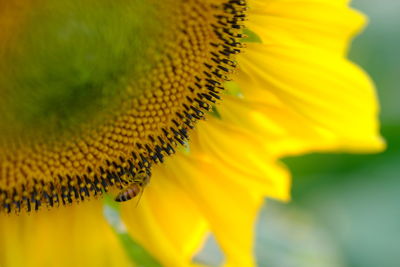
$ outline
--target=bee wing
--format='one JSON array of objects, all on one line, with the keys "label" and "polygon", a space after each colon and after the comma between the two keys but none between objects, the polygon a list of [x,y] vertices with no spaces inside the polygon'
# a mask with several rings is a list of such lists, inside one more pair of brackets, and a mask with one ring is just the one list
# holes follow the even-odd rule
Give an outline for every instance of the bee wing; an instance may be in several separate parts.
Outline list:
[{"label": "bee wing", "polygon": [[141,199],[143,195],[144,189],[146,187],[140,187],[140,191],[139,196],[137,200],[136,207],[138,206]]}]

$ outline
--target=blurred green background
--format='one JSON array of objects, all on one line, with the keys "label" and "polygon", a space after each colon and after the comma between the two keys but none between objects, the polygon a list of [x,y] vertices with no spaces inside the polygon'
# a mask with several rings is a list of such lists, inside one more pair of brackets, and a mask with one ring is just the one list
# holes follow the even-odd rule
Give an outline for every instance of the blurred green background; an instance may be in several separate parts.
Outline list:
[{"label": "blurred green background", "polygon": [[268,201],[262,213],[258,227],[257,253],[259,266],[278,267],[320,267],[400,267],[400,92],[399,88],[400,76],[400,0],[353,0],[353,6],[367,14],[370,19],[370,24],[364,33],[355,40],[349,57],[367,70],[377,84],[382,110],[381,115],[382,133],[388,144],[388,150],[382,154],[372,155],[325,155],[317,154],[283,160],[290,168],[293,174],[292,202],[288,205]]}]

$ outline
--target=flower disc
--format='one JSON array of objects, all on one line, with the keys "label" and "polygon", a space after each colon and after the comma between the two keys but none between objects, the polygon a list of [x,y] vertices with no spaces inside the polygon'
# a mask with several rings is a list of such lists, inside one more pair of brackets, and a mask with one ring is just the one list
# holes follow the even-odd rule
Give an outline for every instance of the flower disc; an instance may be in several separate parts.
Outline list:
[{"label": "flower disc", "polygon": [[176,145],[185,143],[188,137],[188,131],[196,120],[203,118],[220,97],[223,83],[235,65],[233,56],[240,51],[241,23],[244,19],[245,2],[237,0],[135,0],[83,0],[61,1],[42,0],[38,1],[16,1],[0,3],[0,28],[4,29],[0,34],[0,111],[2,115],[0,119],[0,206],[4,212],[37,210],[42,206],[52,207],[84,200],[99,195],[111,188],[123,188],[136,173],[145,171],[150,173],[151,164],[162,162],[164,156],[173,154]]}]

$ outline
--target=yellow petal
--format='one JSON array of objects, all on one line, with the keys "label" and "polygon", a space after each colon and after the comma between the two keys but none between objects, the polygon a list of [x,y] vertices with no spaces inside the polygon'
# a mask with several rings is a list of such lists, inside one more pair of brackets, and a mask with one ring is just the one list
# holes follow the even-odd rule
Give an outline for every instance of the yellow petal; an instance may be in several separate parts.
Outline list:
[{"label": "yellow petal", "polygon": [[[254,266],[253,247],[253,237],[254,225],[259,208],[263,201],[265,195],[285,200],[289,199],[289,175],[285,168],[279,165],[264,152],[259,140],[248,132],[236,128],[216,119],[210,118],[207,123],[201,123],[191,137],[189,154],[179,153],[154,170],[151,183],[146,190],[142,199],[136,209],[131,203],[127,203],[122,210],[123,217],[133,237],[166,266],[189,266],[192,258],[206,236],[208,225],[215,234],[228,259],[227,263],[233,266]],[[236,210],[231,215],[226,214],[231,210]],[[235,143],[235,149],[231,148]]]},{"label": "yellow petal", "polygon": [[[378,118],[378,104],[373,84],[367,75],[359,68],[342,57],[329,52],[311,47],[299,47],[290,45],[282,46],[277,46],[261,44],[249,44],[249,50],[241,57],[240,66],[240,71],[236,80],[243,90],[244,100],[251,104],[262,105],[265,110],[263,118],[274,117],[273,110],[279,110],[282,121],[273,121],[286,130],[290,130],[287,125],[291,125],[299,130],[291,132],[296,138],[302,138],[309,133],[316,138],[312,141],[314,148],[305,142],[305,148],[293,149],[292,153],[302,153],[310,149],[318,150],[337,149],[360,152],[365,151],[380,151],[385,145],[379,135]],[[262,123],[255,121],[254,126]]]},{"label": "yellow petal", "polygon": [[196,133],[192,136],[191,141],[190,152],[193,158],[213,163],[213,165],[218,166],[219,172],[241,184],[243,189],[249,191],[257,197],[261,195],[287,201],[289,198],[290,180],[289,175],[285,167],[276,162],[276,157],[270,154],[268,147],[268,143],[257,135],[243,128],[236,127],[227,121],[210,118],[204,123],[199,123]]},{"label": "yellow petal", "polygon": [[254,236],[254,227],[259,209],[263,202],[266,195],[287,200],[289,193],[289,176],[285,169],[278,165],[259,149],[257,138],[244,131],[237,129],[210,117],[208,122],[199,124],[197,130],[191,138],[190,149],[190,154],[185,155],[181,153],[175,156],[175,161],[179,163],[179,168],[170,168],[174,175],[174,183],[178,184],[188,192],[208,222],[212,231],[225,254],[227,266],[241,266],[246,267],[255,265],[253,252]]},{"label": "yellow petal", "polygon": [[353,10],[348,7],[348,1],[330,0],[274,0],[270,1],[254,0],[249,1],[250,6],[248,27],[260,36],[264,44],[279,45],[289,44],[299,46],[311,46],[320,49],[325,49],[333,53],[338,53],[343,55],[347,52],[349,41],[362,27],[365,23],[365,17],[358,12]]},{"label": "yellow petal", "polygon": [[37,214],[14,216],[2,216],[0,223],[0,266],[15,267],[25,266],[30,267],[55,266],[131,266],[130,262],[114,233],[104,218],[101,201],[93,201],[86,203],[66,208],[43,211]]},{"label": "yellow petal", "polygon": [[175,170],[177,178],[186,189],[191,192],[192,197],[207,219],[214,234],[226,257],[228,265],[235,266],[249,267],[255,265],[253,253],[254,226],[259,209],[264,199],[260,196],[256,198],[251,192],[243,188],[242,184],[237,182],[234,177],[226,176],[217,165],[208,162],[177,155],[181,164],[181,169]]},{"label": "yellow petal", "polygon": [[224,121],[233,125],[237,125],[252,132],[252,134],[265,141],[260,144],[259,148],[264,147],[271,157],[279,157],[295,153],[306,152],[317,148],[334,149],[337,145],[328,140],[322,142],[320,136],[324,134],[314,124],[294,111],[283,105],[272,103],[260,103],[241,98],[226,96],[222,105],[217,108]]},{"label": "yellow petal", "polygon": [[139,203],[133,200],[122,204],[122,217],[127,226],[129,231],[134,239],[138,242],[159,261],[162,265],[167,267],[191,266],[191,260],[197,250],[204,240],[208,229],[206,221],[196,207],[189,196],[190,192],[186,192],[176,184],[171,174],[171,169],[176,169],[181,168],[176,158],[169,159],[162,165],[156,166],[153,171],[151,183],[147,186]]}]

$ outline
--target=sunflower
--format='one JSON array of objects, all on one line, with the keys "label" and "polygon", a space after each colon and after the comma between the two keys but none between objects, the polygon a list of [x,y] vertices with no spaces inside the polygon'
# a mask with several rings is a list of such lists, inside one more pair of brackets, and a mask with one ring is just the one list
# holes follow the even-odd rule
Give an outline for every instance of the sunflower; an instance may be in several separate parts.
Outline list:
[{"label": "sunflower", "polygon": [[[0,1],[0,41],[1,137],[0,208],[3,213],[0,225],[1,237],[0,266],[130,266],[132,262],[120,239],[121,234],[130,236],[164,266],[191,266],[193,256],[211,231],[226,255],[226,266],[254,266],[253,247],[254,223],[265,196],[288,201],[290,184],[288,172],[278,159],[285,156],[317,151],[376,152],[385,146],[378,133],[377,103],[373,85],[365,73],[346,59],[349,41],[364,25],[365,17],[348,7],[348,1],[340,0],[142,0]],[[119,207],[122,221],[105,220],[111,208],[99,199],[105,193],[123,202]],[[141,194],[141,201],[124,201]]]}]

